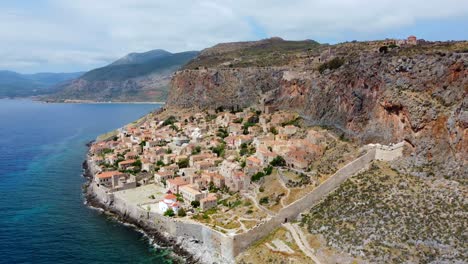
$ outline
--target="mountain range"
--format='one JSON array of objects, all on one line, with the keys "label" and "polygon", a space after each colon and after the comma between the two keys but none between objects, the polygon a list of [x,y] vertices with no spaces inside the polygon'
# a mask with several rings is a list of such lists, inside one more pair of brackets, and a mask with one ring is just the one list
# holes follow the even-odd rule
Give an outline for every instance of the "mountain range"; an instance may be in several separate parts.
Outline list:
[{"label": "mountain range", "polygon": [[5,97],[24,97],[51,93],[55,91],[52,87],[62,82],[77,78],[83,74],[83,72],[69,73],[45,73],[27,74],[23,74],[11,71],[0,71],[0,98]]},{"label": "mountain range", "polygon": [[42,100],[51,102],[74,101],[165,101],[168,94],[170,78],[174,72],[198,55],[197,51],[174,53],[159,49],[139,53],[131,53],[103,67],[94,69],[87,72],[67,73],[48,73],[22,74],[11,71],[0,71],[0,97],[22,97],[37,96]]},{"label": "mountain range", "polygon": [[175,71],[180,68],[190,60],[199,54],[197,51],[192,51],[177,53],[171,53],[167,51],[158,49],[142,53],[131,53],[120,59],[104,67],[91,70],[85,73],[78,78],[62,83],[56,87],[58,92],[44,97],[43,99],[47,101],[61,101],[78,100],[101,101],[165,101],[168,94],[170,78]]}]

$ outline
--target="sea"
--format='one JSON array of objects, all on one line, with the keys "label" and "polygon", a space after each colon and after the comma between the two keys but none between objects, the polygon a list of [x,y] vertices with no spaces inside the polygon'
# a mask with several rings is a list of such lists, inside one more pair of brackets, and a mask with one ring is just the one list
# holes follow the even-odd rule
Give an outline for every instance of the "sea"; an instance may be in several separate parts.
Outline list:
[{"label": "sea", "polygon": [[170,263],[174,261],[170,250],[159,248],[149,243],[148,238],[130,226],[125,226],[97,210],[91,209],[84,204],[82,186],[85,180],[82,176],[82,166],[87,150],[86,144],[101,134],[111,131],[131,122],[160,107],[155,104],[48,104],[25,99],[0,99],[0,263]]}]

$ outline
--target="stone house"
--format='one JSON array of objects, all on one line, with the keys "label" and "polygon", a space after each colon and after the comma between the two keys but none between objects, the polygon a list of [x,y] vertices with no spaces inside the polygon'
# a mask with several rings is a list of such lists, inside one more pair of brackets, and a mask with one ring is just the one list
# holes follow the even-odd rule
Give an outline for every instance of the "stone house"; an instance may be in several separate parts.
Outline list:
[{"label": "stone house", "polygon": [[119,169],[124,170],[128,169],[130,167],[134,165],[132,164],[136,162],[136,160],[135,159],[131,159],[129,160],[125,160],[118,163],[118,165]]},{"label": "stone house", "polygon": [[295,150],[288,152],[285,156],[286,165],[289,167],[297,169],[302,169],[302,170],[307,168],[309,164],[309,162],[307,158],[308,157],[308,153],[304,151],[300,150]]},{"label": "stone house", "polygon": [[172,172],[170,173],[175,174],[178,170],[179,169],[178,165],[174,164],[166,166],[160,168],[160,171],[163,172]]},{"label": "stone house", "polygon": [[282,134],[292,135],[296,133],[297,133],[298,129],[299,128],[293,125],[287,125],[283,127],[280,127],[279,129],[279,133]]},{"label": "stone house", "polygon": [[185,185],[189,185],[188,178],[182,177],[175,177],[177,178],[167,180],[167,188],[173,193],[179,193],[179,188]]},{"label": "stone house", "polygon": [[210,209],[217,206],[217,199],[216,195],[212,194],[208,194],[208,196],[200,200],[200,208],[205,211],[206,210]]},{"label": "stone house", "polygon": [[124,174],[124,173],[117,171],[104,171],[106,172],[102,172],[95,175],[94,179],[97,184],[102,185],[109,187],[112,185],[112,177],[115,176],[119,176]]},{"label": "stone house", "polygon": [[239,149],[240,148],[242,144],[248,144],[252,142],[253,138],[251,135],[240,135],[236,137],[235,142],[235,147]]},{"label": "stone house", "polygon": [[143,158],[142,160],[141,158],[142,165],[141,170],[144,171],[149,172],[153,170],[154,170],[154,165],[149,159]]},{"label": "stone house", "polygon": [[410,35],[407,39],[407,44],[410,45],[417,45],[417,40],[416,36],[411,35],[411,37]]},{"label": "stone house", "polygon": [[203,161],[203,160],[211,158],[216,156],[215,155],[211,153],[201,153],[203,154],[199,154],[190,156],[189,160],[189,164],[192,168],[195,164],[195,162]]},{"label": "stone house", "polygon": [[160,183],[166,182],[167,184],[167,180],[174,178],[174,174],[173,173],[169,171],[163,172],[159,171],[154,174],[154,177],[155,183]]},{"label": "stone house", "polygon": [[179,191],[183,198],[186,203],[189,203],[193,201],[200,201],[203,197],[203,193],[202,193],[196,189],[193,185],[184,185],[179,188]]}]

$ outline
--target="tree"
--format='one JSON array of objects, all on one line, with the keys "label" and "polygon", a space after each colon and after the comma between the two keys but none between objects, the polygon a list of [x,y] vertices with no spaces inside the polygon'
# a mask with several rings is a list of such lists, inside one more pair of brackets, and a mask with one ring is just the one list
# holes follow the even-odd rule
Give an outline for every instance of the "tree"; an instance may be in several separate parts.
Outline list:
[{"label": "tree", "polygon": [[215,153],[216,153],[218,157],[222,157],[224,155],[225,149],[225,144],[223,143],[215,147],[212,147],[211,150]]},{"label": "tree", "polygon": [[267,166],[269,167],[264,168],[264,171],[265,175],[270,175],[272,173],[273,169],[273,167],[271,166]]},{"label": "tree", "polygon": [[191,202],[192,207],[197,208],[200,206],[200,202],[196,200]]},{"label": "tree", "polygon": [[254,182],[258,181],[263,177],[266,175],[262,172],[258,172],[256,173],[251,177],[251,181]]},{"label": "tree", "polygon": [[259,201],[260,204],[265,204],[269,203],[269,199],[266,195],[265,197],[262,197]]},{"label": "tree", "polygon": [[177,120],[175,116],[169,116],[163,123],[162,125],[165,126],[174,124]]},{"label": "tree", "polygon": [[178,211],[177,215],[180,217],[185,217],[186,215],[186,211],[182,208],[181,207]]},{"label": "tree", "polygon": [[175,214],[172,208],[167,209],[164,213],[164,217],[165,216],[173,217]]},{"label": "tree", "polygon": [[284,158],[280,156],[278,156],[274,158],[270,163],[271,166],[276,167],[286,166],[286,162]]},{"label": "tree", "polygon": [[271,127],[269,130],[272,134],[277,135],[278,133],[277,129],[275,127]]},{"label": "tree", "polygon": [[192,155],[195,155],[200,153],[201,151],[201,146],[196,146],[192,151]]},{"label": "tree", "polygon": [[186,158],[179,160],[177,163],[177,164],[179,167],[180,168],[187,168],[189,165],[189,159],[187,158]]}]

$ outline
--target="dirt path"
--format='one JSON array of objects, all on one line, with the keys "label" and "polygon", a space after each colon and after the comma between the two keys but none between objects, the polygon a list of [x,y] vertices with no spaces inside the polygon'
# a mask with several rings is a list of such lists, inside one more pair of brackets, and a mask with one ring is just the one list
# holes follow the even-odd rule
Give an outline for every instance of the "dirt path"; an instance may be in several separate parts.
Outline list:
[{"label": "dirt path", "polygon": [[288,198],[290,194],[291,190],[287,187],[284,181],[284,175],[283,175],[281,170],[278,170],[277,175],[278,173],[278,180],[284,189],[286,189],[287,193],[286,195],[281,198],[280,202],[283,208],[287,206],[284,202],[284,200]]},{"label": "dirt path", "polygon": [[314,250],[310,248],[306,239],[305,240],[305,236],[300,229],[296,228],[290,223],[286,223],[282,225],[292,234],[292,235],[295,241],[298,246],[303,252],[305,254],[310,258],[317,264],[321,264],[320,260],[315,256],[314,251]]}]

